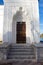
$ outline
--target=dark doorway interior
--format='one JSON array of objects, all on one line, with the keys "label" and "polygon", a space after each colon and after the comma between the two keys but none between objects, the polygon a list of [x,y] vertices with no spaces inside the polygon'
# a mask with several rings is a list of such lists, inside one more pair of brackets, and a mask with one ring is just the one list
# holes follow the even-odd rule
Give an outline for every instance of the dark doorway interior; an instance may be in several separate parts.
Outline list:
[{"label": "dark doorway interior", "polygon": [[26,43],[26,23],[24,22],[17,22],[17,33],[16,37],[18,37],[16,39],[17,43]]}]

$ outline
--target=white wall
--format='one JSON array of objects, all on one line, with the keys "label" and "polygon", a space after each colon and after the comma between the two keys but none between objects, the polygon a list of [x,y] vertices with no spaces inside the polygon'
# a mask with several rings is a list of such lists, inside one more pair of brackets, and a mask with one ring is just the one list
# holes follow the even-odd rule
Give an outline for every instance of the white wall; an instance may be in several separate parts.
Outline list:
[{"label": "white wall", "polygon": [[0,41],[4,40],[3,39],[3,27],[4,15],[4,6],[2,5],[0,5]]},{"label": "white wall", "polygon": [[[5,0],[5,11],[4,11],[5,13],[4,13],[4,16],[5,18],[4,18],[4,36],[3,36],[3,42],[16,43],[16,23],[17,21],[20,21],[20,18],[19,19],[16,19],[16,21],[14,20],[14,23],[13,23],[13,16],[16,14],[17,11],[19,11],[19,8],[21,6],[23,7],[23,10],[25,12],[25,14],[23,14],[24,17],[23,18],[22,21],[26,21],[26,37],[28,38],[26,40],[27,43],[30,43],[30,42],[37,42],[38,43],[40,40],[39,40],[39,11],[38,11],[38,0],[32,0],[31,2],[30,0],[26,0],[24,1],[24,0],[20,0],[18,1],[18,0],[9,0],[7,1]],[[30,38],[30,41],[29,41],[28,36]],[[33,28],[31,32],[31,28]],[[34,25],[34,28],[33,28],[33,25]],[[25,15],[25,14],[27,14]],[[36,31],[38,31],[36,32]],[[33,34],[33,33],[35,33]],[[9,2],[9,3],[8,2]],[[27,15],[27,16],[26,16]],[[13,23],[13,24],[12,23]],[[32,24],[31,23],[32,23]]]}]

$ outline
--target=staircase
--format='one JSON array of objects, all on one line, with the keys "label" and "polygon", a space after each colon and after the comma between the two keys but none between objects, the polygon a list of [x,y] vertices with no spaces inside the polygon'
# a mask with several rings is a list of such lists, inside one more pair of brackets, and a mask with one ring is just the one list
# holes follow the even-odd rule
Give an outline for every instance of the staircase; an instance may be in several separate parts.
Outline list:
[{"label": "staircase", "polygon": [[34,49],[30,46],[22,45],[11,45],[10,49],[9,50],[7,59],[12,59],[21,60],[25,60],[26,59],[31,60],[35,59]]}]

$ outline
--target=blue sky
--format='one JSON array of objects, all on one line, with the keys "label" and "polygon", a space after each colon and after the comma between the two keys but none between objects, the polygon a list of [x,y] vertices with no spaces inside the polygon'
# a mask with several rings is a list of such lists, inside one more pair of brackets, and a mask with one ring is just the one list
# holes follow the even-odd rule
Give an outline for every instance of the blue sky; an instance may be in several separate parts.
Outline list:
[{"label": "blue sky", "polygon": [[40,21],[40,33],[43,33],[43,0],[39,0],[39,9]]},{"label": "blue sky", "polygon": [[[40,33],[43,33],[43,0],[39,0],[39,9],[40,21]],[[3,0],[0,0],[0,5],[4,5],[4,4]]]},{"label": "blue sky", "polygon": [[0,0],[0,5],[3,5],[4,4],[3,0]]}]

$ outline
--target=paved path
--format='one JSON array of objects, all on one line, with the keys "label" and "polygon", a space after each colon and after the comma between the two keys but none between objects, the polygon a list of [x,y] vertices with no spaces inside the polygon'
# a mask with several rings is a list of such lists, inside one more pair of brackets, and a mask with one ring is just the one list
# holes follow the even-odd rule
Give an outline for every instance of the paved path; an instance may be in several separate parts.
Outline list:
[{"label": "paved path", "polygon": [[1,60],[0,65],[43,65],[43,61],[42,63],[38,62],[34,62],[25,60],[23,61],[15,61],[5,62],[1,63],[3,62]]}]

